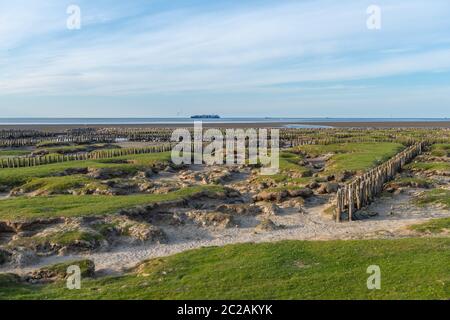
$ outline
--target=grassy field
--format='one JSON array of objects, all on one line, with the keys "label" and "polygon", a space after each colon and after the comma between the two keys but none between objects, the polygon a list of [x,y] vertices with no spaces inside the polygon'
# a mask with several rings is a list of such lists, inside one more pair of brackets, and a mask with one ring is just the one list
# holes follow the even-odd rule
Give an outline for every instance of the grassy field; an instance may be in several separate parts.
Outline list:
[{"label": "grassy field", "polygon": [[336,174],[345,170],[350,171],[361,172],[369,169],[385,161],[404,149],[404,145],[397,143],[349,143],[322,145],[306,145],[297,148],[313,157],[316,157],[327,154],[333,154],[328,162],[325,171],[326,174]]},{"label": "grassy field", "polygon": [[173,192],[162,194],[137,194],[122,196],[84,195],[63,195],[32,197],[27,197],[23,196],[0,201],[0,220],[19,220],[36,218],[67,217],[110,214],[116,212],[120,209],[130,208],[139,205],[150,204],[156,202],[176,200],[204,191],[218,192],[223,191],[223,187],[219,186],[196,186],[194,187],[184,188]]},{"label": "grassy field", "polygon": [[[150,260],[123,276],[112,276],[96,279],[83,279],[81,290],[67,290],[63,282],[47,285],[27,285],[18,283],[13,276],[6,275],[0,276],[0,299],[450,299],[450,238],[416,239],[412,238],[397,240],[321,241],[285,241],[273,243],[231,245],[223,247],[211,247],[193,250],[167,257]],[[369,275],[366,271],[369,265],[378,265],[381,269],[381,290],[368,290],[366,284]]]},{"label": "grassy field", "polygon": [[[143,167],[148,167],[155,163],[161,162],[168,163],[170,159],[170,152],[165,152],[163,153],[143,154],[118,157],[111,159],[77,161],[62,162],[32,167],[16,168],[8,168],[0,169],[0,185],[15,187],[27,182],[32,178],[47,177],[56,175],[61,173],[65,170],[73,168],[117,168],[127,172],[134,172]],[[130,163],[116,163],[121,160],[128,160]]]}]

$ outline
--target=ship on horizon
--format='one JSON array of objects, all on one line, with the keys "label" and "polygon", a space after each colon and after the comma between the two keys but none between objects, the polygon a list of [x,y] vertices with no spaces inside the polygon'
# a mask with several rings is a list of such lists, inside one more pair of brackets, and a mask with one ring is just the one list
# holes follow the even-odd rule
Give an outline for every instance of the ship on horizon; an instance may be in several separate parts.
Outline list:
[{"label": "ship on horizon", "polygon": [[191,119],[220,119],[220,116],[215,114],[210,114],[212,115],[203,114],[205,115],[195,115],[191,116]]}]

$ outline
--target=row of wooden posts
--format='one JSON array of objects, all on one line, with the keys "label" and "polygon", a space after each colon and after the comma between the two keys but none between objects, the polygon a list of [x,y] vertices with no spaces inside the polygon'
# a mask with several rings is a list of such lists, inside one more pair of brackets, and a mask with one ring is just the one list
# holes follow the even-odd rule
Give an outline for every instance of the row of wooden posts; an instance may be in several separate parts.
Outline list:
[{"label": "row of wooden posts", "polygon": [[396,173],[403,168],[404,165],[421,153],[425,145],[425,142],[417,142],[396,155],[387,161],[362,175],[355,178],[337,191],[336,200],[336,219],[339,223],[342,213],[348,213],[348,220],[351,221],[355,212],[368,205],[374,200],[374,198],[382,192],[384,184],[394,178]]},{"label": "row of wooden posts", "polygon": [[[0,147],[17,147],[35,145],[42,143],[59,143],[63,142],[72,143],[114,142],[122,139],[132,141],[140,141],[169,142],[173,131],[173,128],[81,128],[75,129],[62,130],[58,132],[54,132],[33,130],[0,130]],[[450,141],[450,131],[445,129],[429,129],[417,132],[410,129],[371,129],[372,137],[366,137],[368,128],[351,128],[342,133],[340,128],[302,128],[300,129],[280,128],[280,140],[293,146],[313,144],[326,144],[350,142],[398,142],[406,144],[410,144],[420,136],[421,139],[444,143]]]},{"label": "row of wooden posts", "polygon": [[385,142],[393,142],[402,143],[405,145],[411,145],[417,141],[413,139],[399,139],[387,137],[371,138],[360,137],[344,138],[339,138],[329,137],[331,138],[319,139],[309,139],[299,138],[291,140],[291,146],[296,147],[296,146],[311,145],[325,145],[341,143],[364,143]]},{"label": "row of wooden posts", "polygon": [[40,156],[24,157],[13,157],[5,158],[0,160],[0,168],[15,168],[36,166],[40,165],[77,160],[82,160],[101,159],[124,156],[126,155],[154,153],[170,151],[173,145],[169,144],[163,144],[138,148],[127,148],[109,149],[94,151],[86,153],[78,153],[62,155],[58,155],[56,154]]}]

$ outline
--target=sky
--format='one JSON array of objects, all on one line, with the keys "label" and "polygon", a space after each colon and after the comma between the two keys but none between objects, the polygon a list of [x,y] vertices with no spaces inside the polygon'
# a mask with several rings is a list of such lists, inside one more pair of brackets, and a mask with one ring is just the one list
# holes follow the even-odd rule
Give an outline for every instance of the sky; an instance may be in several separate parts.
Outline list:
[{"label": "sky", "polygon": [[[450,1],[446,0],[294,0],[145,0],[124,1],[120,0],[25,0],[0,0],[0,117],[183,117],[195,114],[212,113],[227,117],[447,117],[450,113]],[[368,29],[367,20],[372,17],[366,10],[371,4],[380,7],[380,29]],[[67,20],[75,17],[66,10],[71,4],[80,7],[80,29],[68,29]]]}]

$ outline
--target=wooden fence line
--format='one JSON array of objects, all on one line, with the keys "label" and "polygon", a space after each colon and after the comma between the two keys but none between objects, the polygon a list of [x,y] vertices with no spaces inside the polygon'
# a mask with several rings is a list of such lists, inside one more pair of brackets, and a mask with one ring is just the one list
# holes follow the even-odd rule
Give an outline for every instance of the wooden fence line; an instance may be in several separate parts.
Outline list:
[{"label": "wooden fence line", "polygon": [[[446,129],[428,129],[425,131],[421,129],[369,129],[373,137],[367,137],[368,128],[348,128],[344,133],[342,128],[302,128],[298,129],[284,128],[280,128],[280,140],[286,145],[296,146],[314,144],[326,144],[352,142],[398,142],[409,145],[420,140],[429,140],[435,142],[448,143],[450,140],[450,130]],[[55,143],[59,142],[78,143],[84,143],[103,142],[108,143],[117,141],[121,139],[125,139],[129,141],[139,141],[170,142],[170,140],[173,129],[169,128],[79,128],[53,132],[33,130],[20,130],[14,129],[4,130],[0,130],[0,147],[17,147],[33,145],[43,142]],[[227,129],[218,127],[222,131]],[[191,132],[192,128],[186,127]]]},{"label": "wooden fence line", "polygon": [[406,164],[422,152],[425,142],[419,142],[412,145],[384,163],[372,169],[361,176],[355,178],[337,191],[336,200],[336,219],[339,223],[341,219],[341,213],[348,212],[348,220],[351,221],[354,212],[371,203],[377,195],[378,195],[382,192],[384,184],[394,178],[396,173]]},{"label": "wooden fence line", "polygon": [[47,164],[70,161],[81,160],[90,160],[110,158],[134,154],[143,154],[163,152],[169,151],[173,148],[171,144],[163,144],[139,148],[131,148],[109,149],[93,151],[88,153],[78,153],[62,155],[50,155],[27,157],[9,157],[0,160],[0,168],[15,168],[37,166]]}]

